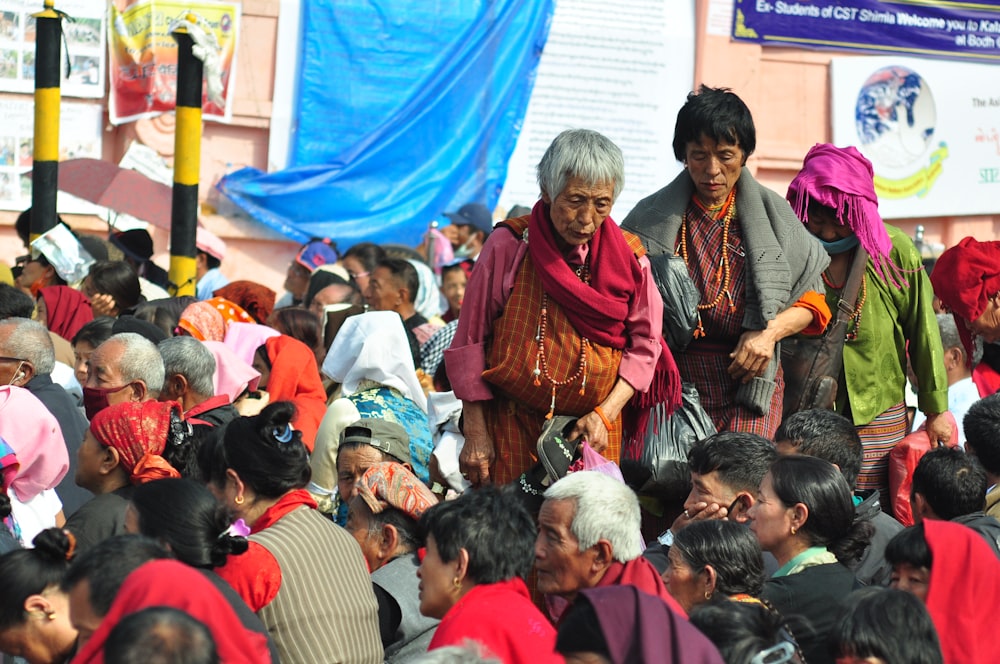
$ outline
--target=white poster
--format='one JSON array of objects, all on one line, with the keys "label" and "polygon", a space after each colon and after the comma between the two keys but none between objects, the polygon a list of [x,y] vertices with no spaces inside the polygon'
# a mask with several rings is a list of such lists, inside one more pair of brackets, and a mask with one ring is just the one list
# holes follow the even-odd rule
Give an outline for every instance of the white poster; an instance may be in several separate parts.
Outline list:
[{"label": "white poster", "polygon": [[[31,206],[31,180],[25,174],[31,170],[33,161],[34,104],[32,100],[0,99],[0,117],[3,121],[0,125],[0,209],[13,210],[24,210]],[[100,104],[63,102],[60,111],[60,160],[82,157],[102,158],[102,122],[103,108]],[[72,213],[91,213],[95,208],[72,197],[60,194],[58,200],[58,211]]]},{"label": "white poster", "polygon": [[508,165],[508,176],[498,205],[506,210],[517,204],[531,206],[539,197],[535,169],[543,153],[558,133],[569,128],[590,128],[605,134],[622,149],[625,160],[625,187],[614,208],[612,217],[620,222],[638,201],[666,185],[681,169],[670,148],[676,115],[693,85],[694,51],[694,4],[689,0],[621,0],[610,6],[603,0],[559,0],[538,70],[537,78],[517,145]]},{"label": "white poster", "polygon": [[831,65],[833,141],[837,146],[855,145],[873,164],[881,214],[886,219],[916,217],[992,214],[1000,213],[1000,68],[992,65],[881,56],[877,57],[834,58]]},{"label": "white poster", "polygon": [[[106,40],[105,20],[107,3],[94,0],[59,0],[56,8],[69,16],[62,20],[63,39],[60,45],[62,60],[61,95],[101,99],[105,93]],[[32,16],[43,10],[42,0],[0,0],[0,91],[32,93],[34,89],[36,38],[36,19]]]}]

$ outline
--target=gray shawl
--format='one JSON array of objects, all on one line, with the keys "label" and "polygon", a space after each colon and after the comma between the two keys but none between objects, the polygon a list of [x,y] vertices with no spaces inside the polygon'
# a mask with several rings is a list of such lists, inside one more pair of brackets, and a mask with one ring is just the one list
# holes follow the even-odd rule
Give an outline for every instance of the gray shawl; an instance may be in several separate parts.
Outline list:
[{"label": "gray shawl", "polygon": [[[765,329],[768,322],[794,303],[807,291],[825,292],[820,276],[831,260],[821,245],[806,229],[785,199],[775,192],[759,184],[744,167],[737,184],[736,204],[747,255],[748,284],[743,327],[749,330]],[[639,236],[650,255],[672,254],[683,218],[694,192],[694,185],[686,170],[664,188],[640,201],[622,223],[622,228]],[[762,376],[741,387],[736,400],[762,413],[766,412],[780,360],[780,347],[776,347],[774,357]]]}]

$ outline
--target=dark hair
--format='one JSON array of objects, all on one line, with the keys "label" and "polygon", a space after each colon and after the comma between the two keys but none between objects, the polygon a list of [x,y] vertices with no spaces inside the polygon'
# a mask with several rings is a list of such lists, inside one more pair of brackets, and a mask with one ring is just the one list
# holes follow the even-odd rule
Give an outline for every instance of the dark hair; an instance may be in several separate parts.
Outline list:
[{"label": "dark hair", "polygon": [[364,266],[365,271],[372,272],[380,262],[386,258],[386,252],[382,247],[376,244],[364,242],[356,244],[349,248],[343,255],[341,259],[352,257],[359,261]]},{"label": "dark hair", "polygon": [[106,615],[121,586],[129,574],[144,564],[153,560],[171,558],[170,553],[156,541],[141,535],[124,534],[111,537],[99,542],[79,555],[71,564],[65,574],[60,585],[63,592],[69,592],[80,583],[86,580],[89,584],[90,605],[95,615],[101,617]]},{"label": "dark hair", "polygon": [[179,322],[179,316],[171,308],[158,303],[164,300],[157,301],[149,301],[141,303],[136,306],[133,314],[135,318],[151,323],[166,333],[167,337],[173,337]]},{"label": "dark hair", "polygon": [[35,302],[30,296],[15,286],[3,283],[0,283],[0,320],[14,317],[21,318],[31,318],[35,307]]},{"label": "dark hair", "polygon": [[140,282],[135,268],[130,264],[124,261],[98,261],[91,266],[88,275],[93,291],[100,294],[107,294],[113,297],[118,312],[125,312],[136,306],[142,299]]},{"label": "dark hair", "polygon": [[123,617],[109,633],[104,648],[104,661],[108,664],[217,664],[220,662],[212,634],[206,625],[183,611],[171,607],[160,606],[143,609]]},{"label": "dark hair", "polygon": [[179,409],[175,408],[170,411],[166,442],[161,456],[184,478],[200,478],[200,470],[193,428],[191,424],[183,420]]},{"label": "dark hair", "polygon": [[137,485],[130,500],[138,515],[140,534],[160,541],[167,545],[178,560],[193,567],[210,569],[223,565],[230,554],[241,554],[248,549],[247,539],[229,535],[228,530],[233,519],[228,509],[217,501],[205,486],[189,479],[169,478]]},{"label": "dark hair", "polygon": [[316,348],[321,348],[322,333],[318,318],[314,313],[303,307],[292,306],[275,309],[266,323],[281,333],[299,340],[315,352]]},{"label": "dark hair", "polygon": [[[29,208],[20,213],[15,222],[15,229],[17,234],[25,246],[29,246],[31,230],[30,225],[32,207]],[[62,225],[73,234],[75,235],[70,226],[63,220],[61,216],[56,215],[57,223]]]},{"label": "dark hair", "polygon": [[758,541],[751,530],[733,521],[709,520],[695,522],[677,532],[673,546],[692,569],[699,571],[710,565],[717,574],[716,589],[721,593],[728,596],[744,593],[756,597],[762,592],[765,579],[763,556]]},{"label": "dark hair", "polygon": [[682,162],[686,160],[686,145],[698,140],[703,136],[710,138],[718,143],[738,144],[747,158],[755,151],[756,141],[755,125],[750,111],[744,102],[728,88],[711,88],[702,84],[698,91],[689,93],[686,102],[678,112],[672,145],[676,159]]},{"label": "dark hair", "polygon": [[808,508],[809,514],[800,531],[808,537],[812,546],[826,546],[842,564],[847,564],[860,558],[870,541],[872,530],[870,522],[866,520],[855,521],[855,514],[851,491],[843,477],[831,463],[815,457],[795,455],[781,457],[772,464],[769,470],[774,492],[787,508],[802,502]]},{"label": "dark hair", "polygon": [[42,593],[48,587],[58,587],[67,569],[74,544],[65,530],[51,528],[39,532],[33,540],[34,548],[13,550],[0,557],[0,579],[3,579],[3,591],[0,595],[0,631],[22,623],[25,619],[24,602],[29,596]]},{"label": "dark hair", "polygon": [[931,569],[934,557],[926,540],[923,523],[919,523],[913,526],[908,527],[897,533],[887,544],[884,553],[885,560],[892,566],[907,564],[917,568]]},{"label": "dark hair", "polygon": [[408,297],[411,304],[415,302],[417,298],[420,284],[419,280],[419,276],[415,267],[405,259],[399,258],[386,258],[378,262],[377,267],[386,268],[393,276],[397,280],[401,282],[408,292]]},{"label": "dark hair", "polygon": [[937,517],[944,520],[951,520],[957,517],[984,510],[987,485],[986,473],[974,456],[965,453],[959,449],[943,447],[928,452],[920,460],[913,472],[911,495],[921,494]]},{"label": "dark hair", "polygon": [[853,422],[840,414],[826,409],[813,409],[794,413],[784,419],[773,437],[776,442],[788,441],[795,445],[798,453],[816,457],[837,465],[852,491],[855,487],[862,463],[863,450],[861,441]]},{"label": "dark hair", "polygon": [[197,256],[204,256],[206,261],[206,267],[209,269],[215,269],[221,267],[221,259],[218,258],[202,250],[199,249],[195,251]]},{"label": "dark hair", "polygon": [[870,587],[853,591],[843,603],[839,616],[830,634],[830,654],[835,657],[850,656],[857,658],[877,657],[886,664],[942,664],[943,660],[937,632],[924,604],[911,593],[892,588]]},{"label": "dark hair", "polygon": [[103,316],[94,319],[84,324],[78,331],[71,341],[74,346],[82,342],[88,343],[95,349],[101,344],[112,336],[115,319],[111,317]]},{"label": "dark hair", "polygon": [[756,494],[763,478],[772,463],[778,457],[774,445],[764,437],[746,432],[723,432],[715,434],[695,443],[688,454],[688,461],[691,471],[703,475],[717,471],[721,482],[735,491],[749,491]]},{"label": "dark hair", "polygon": [[400,509],[392,508],[384,509],[376,515],[359,495],[351,500],[350,509],[361,512],[367,520],[369,536],[378,537],[384,525],[392,525],[397,531],[400,546],[407,552],[415,551],[421,544],[419,522]]},{"label": "dark hair", "polygon": [[498,488],[489,486],[463,494],[454,500],[443,502],[431,508],[421,516],[420,527],[424,539],[433,535],[441,559],[447,563],[457,558],[461,549],[466,549],[469,557],[468,575],[476,584],[489,584],[516,577],[527,577],[533,565],[536,528],[534,521],[519,498],[511,488]]},{"label": "dark hair", "polygon": [[302,442],[301,432],[291,429],[291,421],[295,413],[295,407],[290,401],[270,403],[256,416],[238,418],[227,424],[223,436],[204,441],[199,456],[202,476],[205,480],[218,486],[225,485],[227,468],[234,470],[245,484],[262,498],[277,498],[292,490],[305,488],[311,476],[308,453]]},{"label": "dark hair", "polygon": [[987,472],[993,475],[1000,475],[1000,394],[993,394],[973,403],[967,412],[963,420],[963,427],[966,440],[966,450],[973,453]]},{"label": "dark hair", "polygon": [[568,609],[564,617],[559,623],[555,651],[566,656],[572,653],[594,653],[611,660],[611,653],[599,619],[591,601],[586,595],[580,594]]},{"label": "dark hair", "polygon": [[462,262],[457,262],[446,265],[441,268],[440,275],[442,282],[446,275],[452,272],[460,272],[464,274],[466,273],[466,269]]},{"label": "dark hair", "polygon": [[745,664],[753,660],[753,656],[786,642],[799,654],[799,661],[805,661],[798,644],[781,614],[764,603],[719,600],[696,605],[690,616],[690,622],[714,644],[727,664]]}]

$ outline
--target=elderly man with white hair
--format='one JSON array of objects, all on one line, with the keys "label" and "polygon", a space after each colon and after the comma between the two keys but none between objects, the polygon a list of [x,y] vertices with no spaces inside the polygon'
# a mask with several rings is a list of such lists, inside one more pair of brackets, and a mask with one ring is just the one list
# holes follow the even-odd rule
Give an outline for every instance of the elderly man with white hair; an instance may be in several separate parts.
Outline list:
[{"label": "elderly man with white hair", "polygon": [[569,474],[556,482],[546,490],[538,521],[538,533],[535,546],[535,567],[538,590],[546,594],[550,615],[556,622],[581,589],[617,585],[632,585],[649,594],[659,597],[681,616],[686,614],[669,594],[657,570],[641,554],[643,549],[640,532],[640,511],[637,497],[629,487],[612,477],[593,471],[582,471]]},{"label": "elderly man with white hair", "polygon": [[112,336],[95,349],[89,359],[87,380],[84,389],[84,405],[87,417],[91,420],[100,411],[112,404],[132,401],[141,402],[156,399],[163,386],[165,375],[163,360],[156,346],[146,338],[136,333],[120,333]]},{"label": "elderly man with white hair", "polygon": [[221,426],[238,417],[239,413],[231,403],[228,394],[216,394],[214,378],[217,366],[214,354],[203,342],[188,336],[179,336],[162,340],[157,346],[162,358],[165,374],[163,386],[158,397],[159,401],[178,401],[183,409],[183,419],[193,425],[202,425],[212,427]]}]

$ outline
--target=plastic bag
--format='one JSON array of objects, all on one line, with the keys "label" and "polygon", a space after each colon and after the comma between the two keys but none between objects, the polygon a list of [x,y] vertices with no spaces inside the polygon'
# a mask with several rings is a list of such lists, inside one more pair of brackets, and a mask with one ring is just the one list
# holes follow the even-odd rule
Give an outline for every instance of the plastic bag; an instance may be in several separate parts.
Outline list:
[{"label": "plastic bag", "polygon": [[682,387],[682,404],[668,417],[662,405],[653,406],[642,445],[627,446],[622,452],[622,472],[627,483],[639,494],[669,499],[686,495],[691,480],[687,460],[689,450],[695,442],[716,433],[715,425],[701,405],[696,386],[685,382]]},{"label": "plastic bag", "polygon": [[683,351],[691,341],[698,319],[697,306],[702,298],[690,277],[687,266],[682,257],[667,253],[648,257],[654,282],[664,302],[662,333],[669,347],[674,352]]},{"label": "plastic bag", "polygon": [[604,457],[596,451],[588,444],[585,441],[582,446],[582,450],[583,470],[589,470],[602,473],[624,483],[625,481],[621,470],[616,463]]}]

